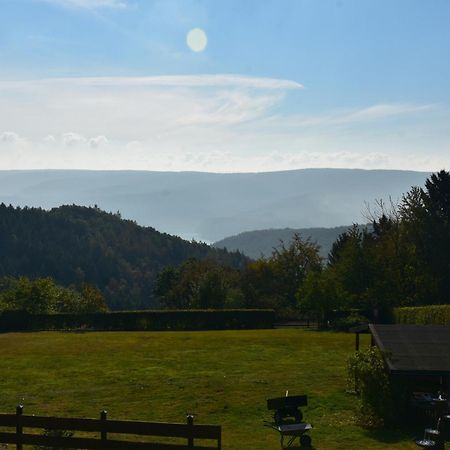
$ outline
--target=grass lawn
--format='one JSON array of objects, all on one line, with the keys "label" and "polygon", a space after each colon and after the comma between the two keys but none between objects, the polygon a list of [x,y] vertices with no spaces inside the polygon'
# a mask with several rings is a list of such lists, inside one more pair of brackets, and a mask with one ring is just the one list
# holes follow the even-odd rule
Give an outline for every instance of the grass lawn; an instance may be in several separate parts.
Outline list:
[{"label": "grass lawn", "polygon": [[263,426],[263,419],[269,418],[265,403],[267,398],[283,395],[287,388],[292,395],[307,393],[311,404],[304,411],[304,417],[315,426],[311,435],[316,449],[330,450],[337,449],[415,449],[411,435],[386,430],[366,431],[355,424],[356,397],[346,394],[345,360],[354,351],[354,336],[350,334],[279,329],[275,330],[201,332],[145,332],[61,333],[53,332],[0,334],[0,412],[14,412],[16,404],[23,403],[27,414],[97,417],[101,409],[108,409],[110,419],[184,422],[186,413],[195,413],[197,423],[221,424],[223,428],[223,448],[228,450],[261,449],[279,449],[278,434]]}]

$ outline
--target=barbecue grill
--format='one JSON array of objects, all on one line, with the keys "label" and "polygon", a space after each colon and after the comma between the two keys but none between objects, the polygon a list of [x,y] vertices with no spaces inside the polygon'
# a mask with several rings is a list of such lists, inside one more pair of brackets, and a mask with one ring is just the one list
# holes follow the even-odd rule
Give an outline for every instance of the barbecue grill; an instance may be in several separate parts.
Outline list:
[{"label": "barbecue grill", "polygon": [[[286,396],[267,400],[267,409],[273,412],[273,422],[265,421],[265,425],[279,432],[280,436],[281,449],[287,448],[292,446],[297,438],[299,438],[300,446],[304,448],[310,448],[312,441],[310,436],[305,433],[312,429],[312,425],[303,421],[303,414],[299,408],[307,405],[307,395],[289,396],[287,390]],[[285,437],[287,442],[285,446]]]}]

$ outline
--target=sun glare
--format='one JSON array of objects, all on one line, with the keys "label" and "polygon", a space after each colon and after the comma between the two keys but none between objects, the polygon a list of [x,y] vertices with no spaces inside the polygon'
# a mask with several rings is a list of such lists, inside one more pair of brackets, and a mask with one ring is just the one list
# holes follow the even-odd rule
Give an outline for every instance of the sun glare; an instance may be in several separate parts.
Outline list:
[{"label": "sun glare", "polygon": [[186,40],[188,46],[192,51],[197,52],[201,52],[206,49],[207,43],[207,36],[204,30],[198,28],[194,28],[188,32]]}]

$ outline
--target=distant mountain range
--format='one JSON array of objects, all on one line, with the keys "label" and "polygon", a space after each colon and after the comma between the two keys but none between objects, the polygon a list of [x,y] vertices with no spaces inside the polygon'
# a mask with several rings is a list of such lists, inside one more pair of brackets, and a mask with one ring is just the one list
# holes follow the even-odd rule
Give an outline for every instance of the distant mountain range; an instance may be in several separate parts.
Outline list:
[{"label": "distant mountain range", "polygon": [[[243,233],[223,239],[214,243],[213,246],[219,249],[225,248],[229,251],[234,251],[238,250],[251,258],[256,259],[262,256],[266,257],[271,255],[274,249],[280,247],[283,242],[287,246],[295,234],[299,235],[304,239],[308,239],[320,245],[320,254],[326,260],[333,244],[339,235],[348,230],[351,226],[341,226],[330,228],[309,228],[295,229],[289,228],[279,229],[257,230]],[[366,226],[359,226],[362,228]]]},{"label": "distant mountain range", "polygon": [[366,221],[363,214],[366,203],[372,203],[377,199],[398,199],[414,185],[423,185],[428,173],[407,171],[331,169],[305,169],[279,172],[226,174],[190,172],[98,171],[69,170],[15,171],[0,171],[0,202],[7,204],[42,207],[47,209],[65,204],[96,205],[103,210],[122,213],[122,217],[134,220],[141,225],[151,226],[159,230],[186,238],[213,242],[249,230],[291,227],[289,228],[333,227]]}]

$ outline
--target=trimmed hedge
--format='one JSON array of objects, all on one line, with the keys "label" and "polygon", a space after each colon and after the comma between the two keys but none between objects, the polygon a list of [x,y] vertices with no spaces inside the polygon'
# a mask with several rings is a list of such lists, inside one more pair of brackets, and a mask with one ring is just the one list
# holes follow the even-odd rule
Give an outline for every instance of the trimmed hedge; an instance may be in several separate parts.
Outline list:
[{"label": "trimmed hedge", "polygon": [[0,316],[0,332],[25,331],[67,330],[125,331],[151,331],[174,330],[212,330],[235,329],[257,329],[272,328],[275,320],[275,312],[271,310],[149,310],[145,311],[128,311],[104,313],[74,314],[29,314],[23,311],[11,311],[3,312]]},{"label": "trimmed hedge", "polygon": [[429,305],[431,306],[409,307],[394,308],[394,318],[396,323],[406,324],[429,325],[427,324],[444,325],[450,325],[450,305]]}]

